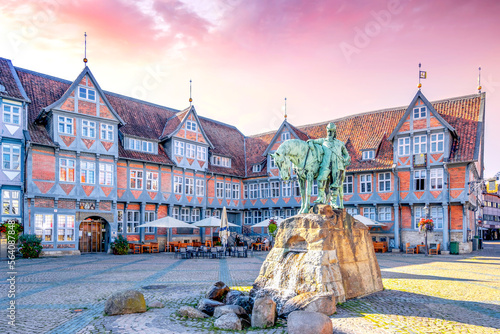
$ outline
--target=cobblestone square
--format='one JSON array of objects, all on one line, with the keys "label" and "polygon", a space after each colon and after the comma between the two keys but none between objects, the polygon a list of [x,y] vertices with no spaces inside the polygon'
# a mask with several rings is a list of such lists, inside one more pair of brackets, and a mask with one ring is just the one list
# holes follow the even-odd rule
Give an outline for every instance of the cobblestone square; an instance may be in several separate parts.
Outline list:
[{"label": "cobblestone square", "polygon": [[[5,333],[226,333],[213,328],[213,320],[187,320],[177,316],[175,311],[182,305],[194,305],[211,284],[220,279],[230,286],[242,290],[248,290],[258,273],[267,253],[257,251],[253,257],[217,259],[176,259],[170,254],[141,254],[121,256],[97,254],[72,257],[29,259],[16,259],[16,327],[8,326],[8,302],[7,261],[0,262],[5,268],[1,273],[1,290],[0,332]],[[377,254],[385,290],[366,297],[348,301],[337,307],[337,313],[331,317],[335,333],[498,333],[500,329],[500,242],[485,242],[485,249],[468,255],[431,256],[398,254]],[[103,316],[105,300],[114,292],[130,288],[139,289],[144,295],[148,304],[158,300],[165,304],[165,308],[149,310],[145,313],[120,316]],[[286,333],[285,323],[280,323],[277,327],[265,330],[248,330],[248,333]],[[153,289],[144,289],[152,285],[160,285]]]}]

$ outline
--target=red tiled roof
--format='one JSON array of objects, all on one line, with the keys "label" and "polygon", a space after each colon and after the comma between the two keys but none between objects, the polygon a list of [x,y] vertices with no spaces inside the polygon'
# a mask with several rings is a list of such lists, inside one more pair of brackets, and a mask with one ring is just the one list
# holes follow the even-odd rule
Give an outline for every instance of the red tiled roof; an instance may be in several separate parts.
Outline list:
[{"label": "red tiled roof", "polygon": [[162,145],[159,145],[158,154],[153,154],[137,151],[124,149],[122,145],[119,145],[119,154],[120,158],[124,158],[128,159],[137,160],[154,163],[166,164],[173,165],[173,163],[164,150]]},{"label": "red tiled roof", "polygon": [[267,169],[263,168],[260,172],[253,172],[252,169],[253,165],[263,162],[267,158],[262,156],[264,152],[270,144],[275,134],[274,132],[266,133],[266,134],[248,137],[246,139],[246,143],[247,169],[247,177],[267,176]]},{"label": "red tiled roof", "polygon": [[165,122],[164,123],[164,127],[160,138],[164,138],[172,135],[175,130],[177,129],[184,119],[188,114],[191,108],[192,107],[190,107],[176,113],[172,116]]},{"label": "red tiled roof", "polygon": [[17,75],[14,69],[10,60],[2,58],[0,58],[0,83],[5,89],[0,91],[0,96],[14,98],[24,100],[28,100],[22,86],[18,80]]}]

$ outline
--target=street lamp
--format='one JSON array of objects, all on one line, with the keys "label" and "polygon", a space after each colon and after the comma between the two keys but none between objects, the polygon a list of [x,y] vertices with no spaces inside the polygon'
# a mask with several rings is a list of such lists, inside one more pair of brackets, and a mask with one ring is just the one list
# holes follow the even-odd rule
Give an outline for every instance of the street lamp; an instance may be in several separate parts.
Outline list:
[{"label": "street lamp", "polygon": [[[427,229],[425,229],[425,256],[428,256],[428,252],[427,235]],[[427,219],[429,218],[429,208],[427,202],[424,207],[424,212],[426,220]]]}]

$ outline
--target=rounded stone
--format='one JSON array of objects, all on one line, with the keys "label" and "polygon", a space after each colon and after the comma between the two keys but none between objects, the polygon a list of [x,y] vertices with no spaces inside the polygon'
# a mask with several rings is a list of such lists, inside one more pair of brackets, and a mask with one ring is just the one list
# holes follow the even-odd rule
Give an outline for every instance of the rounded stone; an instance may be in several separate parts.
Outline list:
[{"label": "rounded stone", "polygon": [[146,303],[143,294],[138,291],[134,290],[126,290],[128,291],[119,292],[115,293],[108,298],[105,305],[104,313],[108,315],[115,315],[137,313],[141,313],[146,312]]},{"label": "rounded stone", "polygon": [[237,298],[237,299],[234,303],[234,305],[237,305],[243,307],[247,313],[247,314],[251,314],[253,309],[254,303],[254,299],[248,296],[241,296]]},{"label": "rounded stone", "polygon": [[211,299],[205,299],[207,298],[200,300],[198,304],[197,309],[211,316],[214,314],[214,311],[216,307],[222,306],[226,305],[224,303],[216,301]]},{"label": "rounded stone", "polygon": [[214,323],[214,326],[217,328],[229,330],[241,330],[242,326],[241,321],[235,313],[227,313],[218,318]]},{"label": "rounded stone", "polygon": [[251,321],[252,327],[265,328],[274,326],[277,316],[276,307],[276,303],[269,297],[263,297],[255,300],[254,307],[253,306]]},{"label": "rounded stone", "polygon": [[231,290],[230,289],[224,282],[220,281],[218,281],[212,286],[206,294],[205,298],[214,300],[222,302],[227,293]]},{"label": "rounded stone", "polygon": [[289,334],[333,334],[333,326],[331,321],[329,317],[324,314],[316,312],[300,311],[293,311],[288,317],[287,325],[287,329]]},{"label": "rounded stone", "polygon": [[221,316],[225,314],[233,313],[240,317],[245,315],[246,317],[247,313],[241,306],[235,305],[226,305],[224,306],[216,307],[213,315],[215,318],[219,318]]},{"label": "rounded stone", "polygon": [[224,301],[226,305],[233,305],[239,297],[244,296],[244,295],[241,291],[235,290],[230,290],[225,297]]},{"label": "rounded stone", "polygon": [[202,312],[201,311],[190,306],[182,306],[178,311],[180,315],[185,317],[192,318],[208,318],[208,315]]}]

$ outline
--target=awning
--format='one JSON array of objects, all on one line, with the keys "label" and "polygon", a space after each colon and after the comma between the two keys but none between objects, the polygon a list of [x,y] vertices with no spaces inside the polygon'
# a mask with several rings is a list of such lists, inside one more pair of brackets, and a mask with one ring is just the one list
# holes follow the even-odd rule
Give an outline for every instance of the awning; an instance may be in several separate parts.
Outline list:
[{"label": "awning", "polygon": [[378,222],[366,217],[359,215],[354,215],[353,218],[359,221],[365,225],[369,227],[384,227],[387,226],[383,223]]}]

